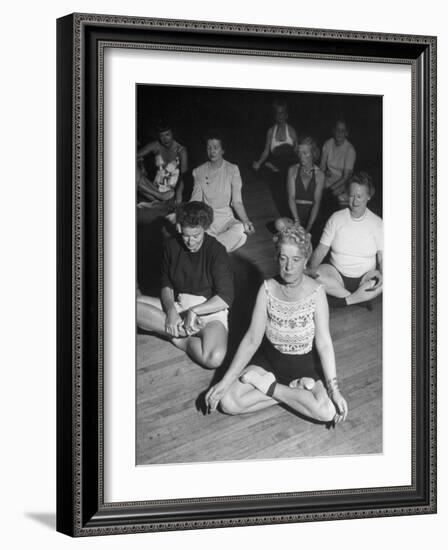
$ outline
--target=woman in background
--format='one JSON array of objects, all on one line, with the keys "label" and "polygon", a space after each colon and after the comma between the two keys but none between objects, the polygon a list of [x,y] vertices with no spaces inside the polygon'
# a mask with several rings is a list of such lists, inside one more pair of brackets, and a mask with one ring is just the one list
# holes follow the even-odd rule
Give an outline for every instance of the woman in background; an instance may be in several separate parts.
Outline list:
[{"label": "woman in background", "polygon": [[137,298],[137,324],[140,328],[154,332],[170,340],[175,346],[184,351],[196,362],[207,368],[214,369],[221,365],[227,350],[227,324],[228,312],[233,300],[233,276],[228,256],[223,246],[206,233],[213,220],[213,210],[208,206],[199,202],[190,202],[178,208],[176,215],[179,233],[165,242],[162,270],[160,298],[142,295],[139,291]]},{"label": "woman in background", "polygon": [[356,159],[356,152],[354,147],[347,139],[349,134],[346,122],[342,119],[338,119],[335,123],[332,130],[334,136],[326,141],[322,149],[322,154],[320,168],[325,174],[325,188],[328,189],[337,200],[339,205],[343,206],[348,204],[348,197],[346,191],[346,186],[349,179],[352,176]]},{"label": "woman in background", "polygon": [[213,222],[206,232],[222,243],[228,252],[233,251],[242,246],[247,241],[247,236],[255,232],[254,226],[248,217],[242,199],[242,182],[238,166],[224,159],[224,150],[222,137],[216,133],[211,133],[207,138],[207,151],[208,161],[193,170],[194,185],[190,201],[201,201],[209,205],[213,210]]},{"label": "woman in background", "polygon": [[258,160],[253,162],[252,167],[257,173],[263,164],[270,172],[270,176],[268,179],[270,190],[273,200],[280,216],[288,216],[288,208],[285,190],[286,178],[289,167],[297,162],[297,133],[294,127],[288,123],[288,107],[284,100],[279,99],[273,102],[274,120],[274,125],[269,128],[266,135],[264,148]]},{"label": "woman in background", "polygon": [[[343,307],[353,304],[368,302],[377,296],[382,292],[383,250],[383,220],[367,208],[367,204],[373,196],[375,191],[371,177],[365,173],[361,172],[352,176],[349,181],[349,207],[334,213],[328,220],[321,237],[320,242],[311,259],[309,273],[324,285],[326,292],[330,297],[329,304],[338,307]],[[330,251],[330,263],[321,263]]]},{"label": "woman in background", "polygon": [[299,163],[294,165],[289,168],[287,180],[287,190],[288,202],[292,217],[276,219],[275,226],[278,232],[286,227],[290,227],[296,223],[299,223],[305,228],[306,232],[310,232],[318,215],[324,186],[324,174],[315,163],[316,163],[319,157],[319,150],[314,140],[310,137],[299,138],[298,147],[298,151]]},{"label": "woman in background", "polygon": [[263,164],[273,172],[285,171],[290,166],[297,161],[296,153],[297,135],[295,128],[288,124],[288,108],[285,100],[277,100],[273,102],[274,120],[274,125],[267,130],[264,150],[258,160],[253,162],[254,171],[258,171]]}]

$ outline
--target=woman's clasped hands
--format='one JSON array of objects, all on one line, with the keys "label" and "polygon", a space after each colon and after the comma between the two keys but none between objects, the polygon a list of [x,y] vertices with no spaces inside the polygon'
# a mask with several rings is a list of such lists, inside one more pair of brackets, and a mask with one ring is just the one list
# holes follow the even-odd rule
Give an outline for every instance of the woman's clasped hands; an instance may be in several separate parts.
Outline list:
[{"label": "woman's clasped hands", "polygon": [[165,329],[169,335],[175,338],[180,338],[193,335],[200,331],[204,326],[203,320],[191,309],[187,310],[186,314],[183,318],[174,307],[167,314],[166,318]]}]

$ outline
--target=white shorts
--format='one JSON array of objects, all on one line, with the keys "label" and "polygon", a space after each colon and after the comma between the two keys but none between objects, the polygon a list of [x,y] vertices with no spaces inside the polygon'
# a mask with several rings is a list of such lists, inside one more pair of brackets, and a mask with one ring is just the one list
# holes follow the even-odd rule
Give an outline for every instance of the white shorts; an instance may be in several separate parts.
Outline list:
[{"label": "white shorts", "polygon": [[[181,313],[196,305],[203,303],[208,300],[204,297],[195,295],[187,294],[179,294],[178,299],[175,303],[176,310]],[[214,313],[212,313],[198,316],[207,324],[213,321],[220,321],[228,331],[228,308],[224,309]]]}]

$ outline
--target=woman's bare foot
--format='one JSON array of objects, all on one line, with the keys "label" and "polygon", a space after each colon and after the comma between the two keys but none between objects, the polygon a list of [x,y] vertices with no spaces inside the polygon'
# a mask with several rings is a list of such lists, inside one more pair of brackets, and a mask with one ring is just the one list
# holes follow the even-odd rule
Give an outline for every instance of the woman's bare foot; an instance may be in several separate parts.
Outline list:
[{"label": "woman's bare foot", "polygon": [[314,387],[315,385],[315,381],[313,378],[309,377],[302,377],[302,378],[294,380],[290,382],[289,387],[292,388],[303,389],[311,391]]}]

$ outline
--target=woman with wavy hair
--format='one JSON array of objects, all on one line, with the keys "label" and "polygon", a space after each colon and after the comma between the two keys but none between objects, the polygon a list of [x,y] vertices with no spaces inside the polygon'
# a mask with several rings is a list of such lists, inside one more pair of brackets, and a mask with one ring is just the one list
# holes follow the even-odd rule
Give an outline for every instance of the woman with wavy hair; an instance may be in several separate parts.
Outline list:
[{"label": "woman with wavy hair", "polygon": [[[334,213],[327,222],[318,245],[312,256],[308,273],[324,286],[331,306],[340,307],[367,302],[381,294],[383,285],[383,221],[366,206],[376,192],[370,175],[364,172],[359,172],[350,178],[348,184],[348,193],[349,207]],[[329,252],[329,261],[323,261]]]},{"label": "woman with wavy hair", "polygon": [[137,325],[141,328],[156,333],[170,340],[175,346],[184,351],[196,362],[207,368],[213,369],[220,366],[226,354],[228,330],[227,322],[229,309],[233,300],[233,276],[228,256],[224,247],[217,240],[206,233],[213,220],[213,210],[207,205],[200,202],[190,202],[179,207],[176,212],[178,235],[167,240],[165,244],[162,266],[161,289],[160,298],[141,295],[137,296]]},{"label": "woman with wavy hair", "polygon": [[[250,326],[241,342],[233,360],[222,380],[208,390],[206,397],[206,402],[211,412],[219,406],[222,412],[229,414],[251,413],[281,403],[309,418],[323,422],[338,422],[345,419],[347,414],[347,404],[338,387],[335,358],[329,327],[328,305],[323,287],[305,274],[304,270],[311,251],[311,237],[299,224],[278,233],[274,239],[280,275],[264,282],[258,292]],[[320,359],[321,367],[315,363],[314,344]],[[250,360],[261,345],[263,353]]]},{"label": "woman with wavy hair", "polygon": [[315,142],[312,137],[307,136],[299,139],[298,144],[298,151],[299,163],[295,164],[289,168],[287,179],[287,191],[288,203],[292,218],[280,218],[276,220],[275,225],[278,232],[286,227],[291,227],[295,223],[299,223],[304,227],[307,232],[310,232],[317,217],[319,212],[324,186],[325,175],[316,164],[319,158],[319,150]]}]

